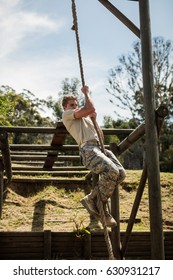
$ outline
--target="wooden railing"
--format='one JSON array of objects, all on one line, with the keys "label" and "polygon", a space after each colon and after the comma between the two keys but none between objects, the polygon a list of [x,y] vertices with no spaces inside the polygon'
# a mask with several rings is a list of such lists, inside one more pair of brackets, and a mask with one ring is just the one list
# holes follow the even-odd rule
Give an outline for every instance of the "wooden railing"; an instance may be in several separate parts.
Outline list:
[{"label": "wooden railing", "polygon": [[[80,238],[76,236],[75,232],[52,232],[49,230],[41,232],[0,232],[0,260],[18,260],[22,259],[26,260],[59,259],[108,259],[108,255],[104,239],[104,234],[100,232],[91,233],[91,235]],[[132,232],[128,248],[124,257],[125,259],[136,260],[146,260],[151,259],[150,232]],[[173,231],[164,231],[165,259],[169,260],[173,260]],[[121,232],[120,236],[122,241],[124,237],[124,232]]]}]

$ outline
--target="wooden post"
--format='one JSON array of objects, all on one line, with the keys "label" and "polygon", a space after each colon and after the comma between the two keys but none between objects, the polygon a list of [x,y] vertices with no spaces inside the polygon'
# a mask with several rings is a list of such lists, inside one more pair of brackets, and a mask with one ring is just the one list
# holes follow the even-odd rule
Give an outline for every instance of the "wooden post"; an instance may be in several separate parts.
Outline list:
[{"label": "wooden post", "polygon": [[140,31],[127,17],[123,14],[113,5],[108,1],[106,0],[97,0],[100,2],[114,15],[125,25],[138,37],[140,37]]},{"label": "wooden post", "polygon": [[10,153],[9,145],[8,140],[8,133],[5,131],[1,131],[0,134],[0,146],[2,154],[3,162],[6,175],[9,181],[11,180],[12,176],[11,160]]},{"label": "wooden post", "polygon": [[[147,167],[146,162],[145,162],[142,174],[137,192],[134,203],[132,209],[128,224],[123,242],[122,247],[122,254],[124,257],[127,248],[128,242],[130,238],[131,233],[134,223],[137,212],[140,204],[143,193],[147,178]],[[164,118],[168,115],[168,111],[167,107],[162,105],[156,111],[156,122],[158,134],[159,137],[160,133],[164,120]]]},{"label": "wooden post", "polygon": [[84,251],[84,259],[88,260],[91,259],[91,234],[86,234],[84,238],[83,239],[84,245],[83,243]]},{"label": "wooden post", "polygon": [[[112,227],[111,236],[113,248],[114,253],[118,259],[119,259],[123,258],[124,254],[121,247],[120,230],[120,219],[119,200],[119,187],[117,187],[114,192],[111,198],[111,213],[112,215],[115,219],[117,223],[117,227],[113,228]],[[131,132],[130,136],[129,134],[117,147],[116,143],[111,143],[110,146],[111,151],[117,156],[118,155],[119,155],[126,150],[134,143],[144,135],[145,131],[145,124],[141,124],[141,125]]]},{"label": "wooden post", "polygon": [[120,222],[119,197],[119,187],[118,185],[115,189],[113,194],[111,198],[111,213],[113,217],[116,221],[117,222],[117,226],[112,228],[111,231],[111,238],[113,250],[113,252],[116,257],[116,259],[120,259],[122,258],[121,249],[120,231]]},{"label": "wooden post", "polygon": [[158,136],[160,135],[161,129],[163,125],[164,119],[168,114],[169,112],[167,106],[163,105],[161,105],[156,111],[156,121]]},{"label": "wooden post", "polygon": [[[138,209],[142,196],[146,182],[147,178],[147,167],[145,162],[141,178],[135,199],[129,220],[125,236],[123,242],[122,246],[122,250],[121,251],[120,234],[120,225],[119,220],[120,222],[119,211],[119,196],[118,189],[116,189],[112,197],[111,210],[113,216],[116,220],[118,225],[117,228],[112,230],[112,238],[114,249],[117,256],[119,253],[119,256],[124,257],[130,237],[133,226]],[[145,124],[143,123],[138,127],[128,136],[117,146],[116,143],[111,143],[110,147],[114,154],[119,155],[126,150],[131,145],[144,135],[145,131]],[[164,119],[168,114],[168,110],[166,106],[162,105],[156,110],[156,121],[158,136],[160,135],[161,128],[163,124],[164,120]]]},{"label": "wooden post", "polygon": [[129,148],[130,146],[142,137],[145,133],[145,125],[144,123],[140,125],[127,136],[118,146],[116,143],[112,143],[110,144],[110,148],[113,153],[118,156],[119,155]]},{"label": "wooden post", "polygon": [[141,36],[142,58],[143,83],[144,85],[144,98],[145,116],[145,120],[146,128],[145,126],[146,138],[146,158],[148,178],[149,192],[149,205],[150,219],[151,241],[151,245],[152,259],[164,259],[164,245],[163,238],[162,215],[161,198],[160,181],[159,158],[157,131],[155,113],[155,99],[153,83],[153,70],[151,39],[150,23],[149,8],[149,0],[139,0],[140,24]]},{"label": "wooden post", "polygon": [[3,167],[3,163],[1,159],[0,162],[0,219],[2,215],[3,198],[3,193],[4,185],[3,174],[3,169],[4,171]]},{"label": "wooden post", "polygon": [[124,256],[126,252],[127,247],[131,234],[131,233],[134,223],[136,216],[141,200],[145,186],[147,178],[147,168],[146,163],[145,163],[142,174],[139,185],[136,195],[134,203],[132,209],[129,219],[129,220],[126,231],[122,245],[122,256]]},{"label": "wooden post", "polygon": [[50,260],[51,258],[51,230],[45,230],[44,233],[44,259]]},{"label": "wooden post", "polygon": [[47,157],[45,160],[45,162],[43,168],[52,168],[52,167],[54,163],[56,158],[55,156],[58,156],[58,146],[62,146],[65,140],[66,136],[66,134],[64,132],[60,133],[61,129],[62,131],[63,125],[62,123],[58,123],[56,128],[56,132],[53,136],[51,143],[52,148],[53,147],[57,147],[57,151],[52,152],[48,152]]}]

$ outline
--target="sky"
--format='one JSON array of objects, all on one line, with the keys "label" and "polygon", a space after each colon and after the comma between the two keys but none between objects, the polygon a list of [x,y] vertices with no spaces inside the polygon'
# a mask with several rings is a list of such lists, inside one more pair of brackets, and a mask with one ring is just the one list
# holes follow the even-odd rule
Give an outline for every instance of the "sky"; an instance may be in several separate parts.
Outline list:
[{"label": "sky", "polygon": [[[0,47],[0,85],[7,85],[13,88],[17,92],[21,92],[25,89],[29,90],[37,97],[41,99],[47,99],[48,96],[52,96],[56,100],[61,89],[62,81],[66,78],[78,78],[80,81],[80,75],[77,52],[75,34],[71,29],[73,23],[71,7],[71,0],[0,0],[0,36],[1,40]],[[80,41],[85,80],[91,91],[93,100],[97,111],[98,123],[102,125],[104,116],[108,115],[116,119],[114,112],[117,108],[109,102],[110,97],[106,90],[108,84],[109,70],[115,67],[118,63],[118,58],[123,54],[127,55],[129,51],[132,51],[132,44],[139,39],[97,0],[76,0]],[[173,40],[173,0],[150,0],[151,37],[162,36],[166,39]],[[125,0],[111,0],[110,2],[123,13],[139,28],[139,11],[138,2]],[[49,117],[51,112],[46,112]]]}]

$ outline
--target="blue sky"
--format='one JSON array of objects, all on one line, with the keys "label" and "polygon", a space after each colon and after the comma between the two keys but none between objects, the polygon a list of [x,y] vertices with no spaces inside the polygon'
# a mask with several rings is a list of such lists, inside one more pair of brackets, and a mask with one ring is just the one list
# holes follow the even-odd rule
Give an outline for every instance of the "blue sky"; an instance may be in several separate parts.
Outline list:
[{"label": "blue sky", "polygon": [[[69,78],[80,77],[76,47],[75,34],[71,29],[72,23],[71,0],[0,0],[0,14],[1,18],[0,31],[1,44],[0,45],[0,57],[1,61],[0,74],[0,85],[8,85],[20,93],[23,89],[27,89],[34,93],[37,98],[46,98],[51,95],[55,100],[61,88],[61,82],[67,77]],[[102,123],[104,115],[116,116],[113,112],[116,108],[109,101],[109,96],[105,89],[108,84],[108,71],[112,68],[117,65],[119,56],[126,54],[132,49],[132,45],[138,38],[114,16],[97,0],[76,0],[81,48],[82,53],[86,84],[88,84],[92,92],[92,96],[95,103],[98,114],[98,123]],[[152,37],[158,36],[162,36],[166,39],[173,39],[173,0],[150,0],[150,7],[151,29]],[[110,2],[114,5],[132,21],[139,27],[139,19],[138,2],[125,0],[111,0]]]}]

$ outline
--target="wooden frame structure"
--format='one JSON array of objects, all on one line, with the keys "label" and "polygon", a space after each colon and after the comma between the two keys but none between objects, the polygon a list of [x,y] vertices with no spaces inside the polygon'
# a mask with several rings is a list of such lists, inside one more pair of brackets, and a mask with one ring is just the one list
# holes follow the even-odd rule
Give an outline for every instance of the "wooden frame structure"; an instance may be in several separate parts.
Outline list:
[{"label": "wooden frame structure", "polygon": [[[94,180],[89,181],[92,177],[84,167],[79,165],[76,166],[71,163],[76,161],[79,162],[80,158],[78,154],[78,145],[65,145],[64,143],[66,136],[68,133],[62,123],[60,121],[56,128],[22,127],[0,127],[0,146],[1,150],[0,163],[0,209],[2,214],[3,195],[5,190],[5,182],[27,182],[36,183],[41,181],[44,182],[60,183],[66,186],[70,183],[79,184],[84,188],[88,183],[92,184]],[[120,233],[119,197],[118,187],[115,191],[112,197],[111,210],[112,214],[117,221],[118,227],[112,229],[111,237],[114,253],[117,259],[125,257],[134,222],[144,189],[147,178],[147,164],[144,168],[134,204],[127,228],[121,248]],[[109,146],[104,146],[110,149],[118,156],[128,149],[131,145],[140,139],[145,133],[145,124],[143,123],[134,130],[130,129],[103,129],[103,135],[117,135],[122,140],[120,144],[113,143]],[[51,145],[42,145],[8,144],[8,133],[48,133],[53,134]],[[168,112],[166,107],[162,106],[156,110],[158,134],[159,135],[164,119]],[[31,175],[48,173],[52,175],[50,178],[31,178],[27,177],[15,178],[15,173]],[[77,174],[79,175],[79,170],[82,177],[86,174],[85,179],[79,177],[78,179],[69,178],[69,176]],[[66,178],[61,179],[54,176],[63,176]],[[55,167],[58,160],[59,166]],[[66,165],[66,161],[70,163],[70,165]],[[68,154],[72,150],[72,155]],[[76,151],[77,155],[74,155],[74,151]]]},{"label": "wooden frame structure", "polygon": [[146,134],[146,153],[147,169],[147,173],[149,188],[149,198],[150,220],[151,239],[152,255],[153,259],[164,259],[164,243],[162,221],[162,214],[161,197],[160,182],[159,159],[159,153],[157,137],[157,129],[155,111],[155,99],[153,83],[153,72],[152,55],[151,38],[150,15],[149,4],[149,0],[132,0],[138,2],[139,6],[140,30],[131,22],[116,8],[107,0],[97,0],[101,3],[112,13],[136,35],[141,39],[142,55],[142,66],[143,78],[144,98],[145,118],[146,128],[145,127]]}]

